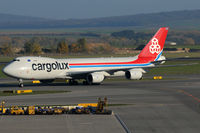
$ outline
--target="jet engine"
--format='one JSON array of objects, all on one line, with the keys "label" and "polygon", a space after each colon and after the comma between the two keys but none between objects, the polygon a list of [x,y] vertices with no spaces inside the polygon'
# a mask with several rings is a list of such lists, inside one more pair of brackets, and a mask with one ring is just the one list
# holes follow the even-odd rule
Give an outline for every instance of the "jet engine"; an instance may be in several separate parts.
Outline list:
[{"label": "jet engine", "polygon": [[92,73],[88,75],[86,79],[87,83],[92,84],[100,84],[104,79],[104,75],[100,73]]},{"label": "jet engine", "polygon": [[[166,60],[166,57],[165,56],[160,56],[160,58],[158,59],[158,61],[161,61],[160,64],[164,64],[165,62],[164,60]],[[163,61],[162,61],[163,60]]]},{"label": "jet engine", "polygon": [[126,71],[125,73],[125,77],[128,79],[140,80],[142,77],[143,76],[142,71],[131,69],[133,70]]}]

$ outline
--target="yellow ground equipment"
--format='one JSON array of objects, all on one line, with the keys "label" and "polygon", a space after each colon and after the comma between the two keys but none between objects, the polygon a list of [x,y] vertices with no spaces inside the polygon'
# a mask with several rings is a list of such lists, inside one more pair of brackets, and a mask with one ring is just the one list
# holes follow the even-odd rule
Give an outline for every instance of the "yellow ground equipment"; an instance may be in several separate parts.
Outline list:
[{"label": "yellow ground equipment", "polygon": [[35,115],[35,106],[28,106],[27,110],[27,114],[30,115]]},{"label": "yellow ground equipment", "polygon": [[161,76],[154,76],[153,79],[156,80],[160,80],[164,78]]},{"label": "yellow ground equipment", "polygon": [[30,90],[6,90],[2,92],[4,93],[8,93],[19,94],[28,93],[32,93],[34,91]]},{"label": "yellow ground equipment", "polygon": [[36,110],[36,114],[47,115],[53,114],[54,113],[52,108],[48,106],[43,106],[45,107],[38,107]]},{"label": "yellow ground equipment", "polygon": [[19,94],[28,93],[32,93],[34,91],[30,90],[17,90],[16,93]]},{"label": "yellow ground equipment", "polygon": [[78,104],[78,106],[69,106],[65,105],[65,106],[60,105],[56,106],[57,105],[51,106],[30,106],[17,106],[5,107],[5,101],[2,101],[1,105],[0,106],[0,115],[25,115],[23,114],[30,115],[45,115],[62,114],[111,114],[112,112],[112,111],[105,108],[107,105],[107,99],[105,96],[104,100],[101,100],[101,98],[98,99],[98,103],[86,103]]},{"label": "yellow ground equipment", "polygon": [[24,110],[20,108],[17,106],[12,106],[10,112],[11,115],[23,115],[24,114]]},{"label": "yellow ground equipment", "polygon": [[[90,114],[90,111],[91,105],[90,108],[88,107],[77,106],[76,108],[72,109],[67,113],[72,114]],[[94,108],[95,108],[95,107],[94,106]]]},{"label": "yellow ground equipment", "polygon": [[54,114],[60,114],[64,113],[65,109],[60,107],[56,107],[55,109],[54,107]]},{"label": "yellow ground equipment", "polygon": [[90,106],[95,107],[97,107],[98,103],[81,103],[77,105],[79,106],[86,107]]},{"label": "yellow ground equipment", "polygon": [[5,101],[2,101],[1,104],[0,108],[0,112],[1,114],[5,114],[6,112],[5,105]]},{"label": "yellow ground equipment", "polygon": [[82,114],[83,110],[83,108],[79,107],[77,107],[75,111],[76,114]]},{"label": "yellow ground equipment", "polygon": [[35,80],[31,82],[34,84],[39,84],[41,82],[39,80]]}]

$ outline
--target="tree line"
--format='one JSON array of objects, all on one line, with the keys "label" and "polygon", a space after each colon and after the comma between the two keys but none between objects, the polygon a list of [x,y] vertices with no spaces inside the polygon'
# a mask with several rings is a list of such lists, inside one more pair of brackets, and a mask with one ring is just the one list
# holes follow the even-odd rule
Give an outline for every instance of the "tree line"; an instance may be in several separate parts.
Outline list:
[{"label": "tree line", "polygon": [[[77,40],[76,43],[73,43],[69,45],[65,40],[59,41],[56,45],[56,47],[43,48],[37,40],[32,39],[24,43],[23,47],[19,52],[18,50],[18,54],[31,55],[39,55],[45,53],[62,54],[82,53],[88,54],[89,53],[94,53],[103,52],[101,53],[110,52],[112,49],[112,47],[108,46],[106,46],[110,44],[104,45],[100,45],[102,46],[95,47],[87,43],[86,38],[81,38]],[[11,56],[15,54],[17,54],[16,53],[12,45],[7,43],[6,43],[2,45],[0,51],[2,55]]]},{"label": "tree line", "polygon": [[[38,55],[47,53],[52,54],[64,54],[83,53],[88,54],[105,53],[109,53],[113,52],[116,48],[125,48],[130,47],[134,48],[140,45],[145,45],[149,40],[155,33],[155,31],[150,31],[142,32],[144,31],[137,32],[133,30],[123,30],[118,32],[114,32],[110,34],[98,34],[98,36],[94,36],[92,33],[87,36],[88,37],[82,36],[78,33],[68,36],[52,36],[47,34],[39,36],[30,36],[28,35],[24,36],[15,34],[9,35],[10,34],[4,35],[0,35],[0,53],[3,55],[13,55],[17,54],[32,55]],[[200,31],[176,31],[170,30],[167,37],[167,41],[176,42],[177,45],[200,45]]]},{"label": "tree line", "polygon": [[[132,45],[141,45],[147,43],[147,41],[155,34],[152,32],[136,32],[132,30],[122,30],[124,31],[116,32],[111,33],[111,36],[114,37],[113,42],[110,42],[114,45],[121,45],[117,42],[118,41],[121,40],[120,42],[122,44],[121,42],[126,41],[126,42],[124,43],[129,44],[129,41],[131,41]],[[200,31],[169,31],[167,38],[167,41],[176,42],[178,46],[179,45],[200,45]],[[116,37],[117,38],[117,41],[116,41]]]}]

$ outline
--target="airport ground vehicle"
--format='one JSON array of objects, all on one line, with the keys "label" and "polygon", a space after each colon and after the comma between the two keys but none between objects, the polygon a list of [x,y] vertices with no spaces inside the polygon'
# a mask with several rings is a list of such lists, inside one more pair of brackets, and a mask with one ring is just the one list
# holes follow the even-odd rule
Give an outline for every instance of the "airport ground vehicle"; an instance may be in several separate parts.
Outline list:
[{"label": "airport ground vehicle", "polygon": [[26,114],[31,115],[35,115],[35,106],[28,106],[26,112]]},{"label": "airport ground vehicle", "polygon": [[90,112],[90,108],[86,107],[81,107],[79,106],[69,111],[68,114],[90,114],[91,110]]},{"label": "airport ground vehicle", "polygon": [[[89,105],[87,106],[79,106],[73,109],[68,113],[73,114],[91,114],[89,113],[96,114],[112,114],[112,111],[105,108],[107,105],[107,99],[106,96],[102,102],[101,98],[98,99],[98,103],[96,104],[97,103],[87,104],[82,104],[85,105]],[[95,106],[90,106],[92,105],[97,105]]]},{"label": "airport ground vehicle", "polygon": [[36,110],[36,114],[45,115],[50,115],[54,113],[52,108],[49,107],[49,106],[46,106],[42,107],[38,107]]},{"label": "airport ground vehicle", "polygon": [[[21,107],[17,106],[5,107],[5,101],[2,102],[0,110],[0,114],[3,115],[45,115],[62,114],[110,114],[113,112],[110,110],[106,109],[107,103],[107,98],[105,97],[103,101],[99,98],[97,103],[83,103],[79,104],[76,106],[25,106]],[[85,106],[80,106],[80,105],[84,105]]]},{"label": "airport ground vehicle", "polygon": [[61,107],[57,107],[53,108],[53,114],[63,114],[67,112],[67,110],[65,108]]},{"label": "airport ground vehicle", "polygon": [[24,115],[25,113],[24,109],[20,108],[17,106],[12,106],[10,110],[10,114],[13,115]]}]

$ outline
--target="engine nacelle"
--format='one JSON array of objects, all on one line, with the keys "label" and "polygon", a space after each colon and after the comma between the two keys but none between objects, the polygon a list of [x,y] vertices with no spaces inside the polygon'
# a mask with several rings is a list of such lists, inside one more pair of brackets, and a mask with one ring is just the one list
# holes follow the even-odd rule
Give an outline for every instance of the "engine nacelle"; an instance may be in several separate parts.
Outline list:
[{"label": "engine nacelle", "polygon": [[161,60],[166,60],[166,57],[164,56],[159,56],[161,57],[157,60],[159,61],[163,61],[159,64],[164,64],[166,62]]},{"label": "engine nacelle", "polygon": [[125,73],[125,77],[128,79],[138,80],[142,79],[143,73],[142,75],[142,71],[131,69],[133,70],[126,71]]},{"label": "engine nacelle", "polygon": [[100,73],[92,73],[88,75],[86,80],[88,80],[86,81],[90,84],[100,84],[104,79],[104,75]]}]

